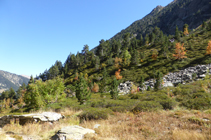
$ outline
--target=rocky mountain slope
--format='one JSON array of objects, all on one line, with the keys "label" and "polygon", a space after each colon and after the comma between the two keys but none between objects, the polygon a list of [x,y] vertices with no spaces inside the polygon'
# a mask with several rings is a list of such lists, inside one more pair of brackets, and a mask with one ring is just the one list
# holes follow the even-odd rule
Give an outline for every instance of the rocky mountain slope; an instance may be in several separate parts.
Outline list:
[{"label": "rocky mountain slope", "polygon": [[184,24],[188,24],[189,25],[189,29],[194,29],[203,23],[201,21],[205,21],[211,17],[211,4],[210,0],[175,0],[172,2],[165,7],[159,6],[158,6],[152,10],[152,12],[147,15],[143,18],[139,20],[136,21],[129,26],[125,29],[115,35],[112,39],[118,40],[122,38],[125,33],[129,32],[133,34],[137,34],[137,38],[139,39],[141,35],[145,36],[143,35],[150,33],[155,26],[159,27],[165,34],[174,34],[175,32],[175,27],[178,26],[179,30],[183,30],[183,26]]},{"label": "rocky mountain slope", "polygon": [[0,70],[0,93],[1,93],[6,90],[7,90],[12,87],[15,91],[24,83],[27,84],[29,80],[28,78],[18,75],[14,74],[4,71]]}]

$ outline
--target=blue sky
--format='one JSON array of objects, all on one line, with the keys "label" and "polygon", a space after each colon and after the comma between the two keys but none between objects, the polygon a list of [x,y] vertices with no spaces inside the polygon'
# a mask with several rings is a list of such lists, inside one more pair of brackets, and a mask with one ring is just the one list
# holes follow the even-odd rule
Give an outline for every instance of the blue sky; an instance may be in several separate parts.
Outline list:
[{"label": "blue sky", "polygon": [[107,40],[114,36],[114,35],[127,27],[135,21],[140,19],[147,15],[154,8],[158,5],[166,6],[173,0],[164,0],[160,1],[156,0],[149,0],[145,1],[141,0],[68,0],[0,0],[0,70],[2,70],[17,74],[31,75],[36,76],[48,69],[58,60],[64,63],[70,52],[75,54],[81,51],[85,44],[89,45],[90,50],[99,44],[100,39]]}]

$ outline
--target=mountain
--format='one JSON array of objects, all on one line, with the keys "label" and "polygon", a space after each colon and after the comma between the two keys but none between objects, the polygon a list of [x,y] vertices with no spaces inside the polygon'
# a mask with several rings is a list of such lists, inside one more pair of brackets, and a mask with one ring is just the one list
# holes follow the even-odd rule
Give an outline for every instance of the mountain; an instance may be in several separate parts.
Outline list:
[{"label": "mountain", "polygon": [[165,7],[159,6],[158,6],[151,11],[148,15],[141,19],[136,21],[129,26],[125,29],[118,33],[113,37],[111,39],[119,40],[122,39],[124,34],[128,32],[133,34],[137,34],[137,39],[139,39],[141,35],[145,36],[147,34],[151,33],[154,27],[159,27],[164,33],[169,35],[169,34],[173,35],[175,32],[175,27],[178,26],[179,30],[183,30],[183,26],[184,24],[188,24],[189,25],[189,29],[194,29],[203,23],[201,21],[205,21],[211,17],[211,4],[210,0],[175,0],[172,2]]},{"label": "mountain", "polygon": [[14,74],[4,71],[0,70],[0,93],[1,93],[6,90],[10,89],[11,87],[16,91],[19,87],[20,86],[24,83],[27,84],[29,80],[28,78],[18,75]]}]

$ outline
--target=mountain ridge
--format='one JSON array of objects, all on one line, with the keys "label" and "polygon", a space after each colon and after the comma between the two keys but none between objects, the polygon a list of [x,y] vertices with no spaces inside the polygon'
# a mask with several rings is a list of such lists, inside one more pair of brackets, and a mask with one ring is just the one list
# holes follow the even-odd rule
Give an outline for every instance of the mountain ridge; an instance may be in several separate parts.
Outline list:
[{"label": "mountain ridge", "polygon": [[206,20],[210,18],[211,14],[210,10],[208,9],[211,9],[211,2],[208,0],[174,0],[166,6],[165,7],[159,6],[155,7],[150,13],[141,19],[138,20],[134,22],[129,26],[113,36],[111,39],[113,39],[117,40],[122,39],[123,35],[128,32],[132,33],[133,34],[137,34],[137,38],[141,38],[140,37],[142,34],[143,36],[152,32],[152,28],[156,27],[156,26],[160,28],[165,34],[174,34],[176,25],[181,30],[183,30],[183,26],[184,24],[188,24],[191,30],[197,27],[201,24],[201,22]]},{"label": "mountain ridge", "polygon": [[19,87],[20,86],[24,83],[27,84],[29,80],[30,79],[23,76],[12,73],[6,71],[0,70],[0,93],[1,93],[6,90],[9,90],[11,87],[16,91]]}]

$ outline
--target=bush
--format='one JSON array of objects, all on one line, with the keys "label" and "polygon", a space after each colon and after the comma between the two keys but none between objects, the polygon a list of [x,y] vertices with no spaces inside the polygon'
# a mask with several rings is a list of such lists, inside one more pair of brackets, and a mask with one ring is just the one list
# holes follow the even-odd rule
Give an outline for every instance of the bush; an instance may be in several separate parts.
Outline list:
[{"label": "bush", "polygon": [[172,99],[166,95],[163,91],[158,91],[160,92],[149,92],[142,94],[132,95],[130,96],[132,100],[133,99],[139,99],[141,102],[146,101],[151,101],[158,102],[161,106],[162,104],[163,109],[173,109],[176,104],[175,100],[173,99]]},{"label": "bush", "polygon": [[113,113],[111,109],[103,108],[104,109],[100,108],[102,109],[96,108],[91,108],[84,110],[79,116],[79,117],[81,121],[84,120],[92,120],[107,119],[108,117],[108,115]]},{"label": "bush", "polygon": [[182,105],[190,109],[205,110],[211,108],[211,99],[210,94],[206,93],[194,93],[193,95],[186,97],[185,98],[182,102],[181,105]]},{"label": "bush", "polygon": [[125,112],[129,110],[125,107],[123,106],[113,106],[115,107],[110,107],[111,110],[115,112],[122,112],[120,113]]},{"label": "bush", "polygon": [[162,107],[158,102],[152,101],[143,101],[139,103],[132,111],[135,113],[147,111],[155,111],[161,109],[162,109]]}]

